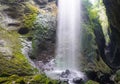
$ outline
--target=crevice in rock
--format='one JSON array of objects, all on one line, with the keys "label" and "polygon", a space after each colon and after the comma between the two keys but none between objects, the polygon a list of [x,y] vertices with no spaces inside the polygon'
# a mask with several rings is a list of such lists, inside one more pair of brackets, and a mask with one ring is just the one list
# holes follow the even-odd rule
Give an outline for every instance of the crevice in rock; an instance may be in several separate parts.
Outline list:
[{"label": "crevice in rock", "polygon": [[12,26],[19,27],[20,25],[20,23],[8,23],[8,26]]},{"label": "crevice in rock", "polygon": [[29,29],[27,28],[20,28],[18,31],[19,34],[23,35],[29,33]]},{"label": "crevice in rock", "polygon": [[27,37],[28,42],[29,41],[32,41],[33,37]]}]

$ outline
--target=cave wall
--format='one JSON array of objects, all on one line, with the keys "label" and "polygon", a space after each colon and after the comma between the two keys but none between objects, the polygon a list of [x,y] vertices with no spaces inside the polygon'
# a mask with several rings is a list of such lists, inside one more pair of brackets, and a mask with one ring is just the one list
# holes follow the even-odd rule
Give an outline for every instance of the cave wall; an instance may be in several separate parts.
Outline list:
[{"label": "cave wall", "polygon": [[120,67],[120,60],[119,62],[120,58],[120,37],[119,39],[120,35],[120,23],[119,25],[120,21],[120,16],[119,12],[120,6],[120,1],[118,0],[114,1],[116,0],[103,0],[103,2],[106,8],[106,11],[108,18],[110,30],[109,32],[110,40],[111,40],[108,46],[106,47],[107,53],[105,53],[106,57],[109,58],[108,61],[111,67],[115,69],[119,69]]},{"label": "cave wall", "polygon": [[114,1],[116,0],[103,0],[104,5],[105,3],[106,10],[108,17],[109,23],[116,29],[120,32],[120,27],[119,29],[120,25],[119,22],[120,24],[120,16],[119,12],[120,6],[120,1],[118,0]]}]

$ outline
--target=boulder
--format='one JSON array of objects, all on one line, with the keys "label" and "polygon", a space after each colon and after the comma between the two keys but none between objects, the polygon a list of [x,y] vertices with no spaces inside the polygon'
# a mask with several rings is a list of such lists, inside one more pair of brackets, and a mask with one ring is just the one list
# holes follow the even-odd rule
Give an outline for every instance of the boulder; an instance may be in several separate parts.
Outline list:
[{"label": "boulder", "polygon": [[83,81],[83,79],[79,77],[75,77],[77,78],[73,78],[73,82],[76,84],[81,84]]}]

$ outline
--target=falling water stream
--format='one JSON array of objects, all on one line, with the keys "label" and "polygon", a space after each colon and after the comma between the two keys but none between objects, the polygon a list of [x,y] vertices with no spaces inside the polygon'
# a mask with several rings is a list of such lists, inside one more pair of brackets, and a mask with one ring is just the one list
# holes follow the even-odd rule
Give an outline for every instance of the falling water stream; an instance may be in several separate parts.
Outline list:
[{"label": "falling water stream", "polygon": [[79,65],[78,67],[79,63],[77,62],[81,60],[76,60],[79,58],[80,54],[80,0],[59,0],[58,15],[58,22],[57,39],[57,44],[56,57],[57,67],[59,70],[63,70],[67,69],[72,70],[70,69],[75,70],[79,70]]},{"label": "falling water stream", "polygon": [[66,71],[67,70],[71,72],[69,73],[74,73],[72,77],[71,75],[70,78],[77,77],[83,77],[83,75],[80,71],[80,58],[81,54],[80,51],[80,47],[81,41],[80,43],[81,35],[81,28],[80,24],[81,20],[81,4],[80,0],[59,0],[58,3],[58,22],[57,35],[56,52],[56,56],[55,60],[56,64],[55,71],[54,69],[53,73],[61,73]]}]

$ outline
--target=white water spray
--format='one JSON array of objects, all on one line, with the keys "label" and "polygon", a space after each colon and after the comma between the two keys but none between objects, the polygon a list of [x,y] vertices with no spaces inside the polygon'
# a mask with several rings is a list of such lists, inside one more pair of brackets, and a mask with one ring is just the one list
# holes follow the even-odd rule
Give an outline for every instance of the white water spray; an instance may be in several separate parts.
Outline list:
[{"label": "white water spray", "polygon": [[84,77],[83,73],[80,72],[81,68],[80,64],[81,58],[80,48],[81,40],[81,25],[80,27],[81,21],[81,5],[80,0],[59,0],[58,3],[58,22],[57,35],[56,52],[56,57],[55,59],[56,65],[54,69],[54,70],[49,73],[47,72],[46,74],[52,78],[64,80],[62,79],[66,78],[64,79],[69,80],[68,83],[71,84],[75,84],[71,82],[73,81],[73,79],[77,77],[82,78]]},{"label": "white water spray", "polygon": [[80,61],[80,45],[81,41],[80,43],[81,36],[80,38],[81,29],[80,25],[81,19],[81,14],[80,16],[81,10],[81,5],[80,0],[59,0],[58,3],[58,21],[57,38],[57,44],[56,57],[57,69],[60,70],[66,70],[66,69],[74,71],[79,71],[80,69],[80,65],[79,67],[80,63],[79,63]]}]

